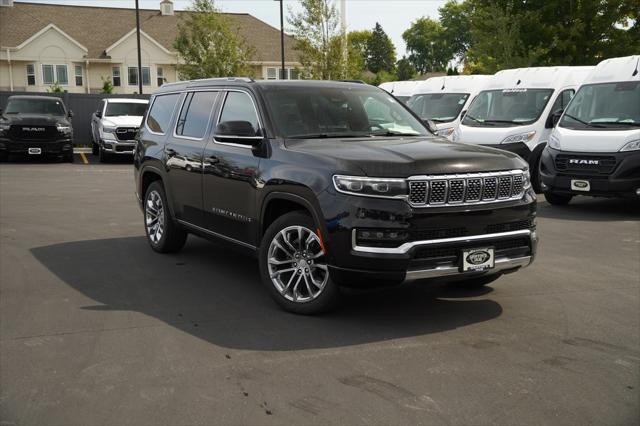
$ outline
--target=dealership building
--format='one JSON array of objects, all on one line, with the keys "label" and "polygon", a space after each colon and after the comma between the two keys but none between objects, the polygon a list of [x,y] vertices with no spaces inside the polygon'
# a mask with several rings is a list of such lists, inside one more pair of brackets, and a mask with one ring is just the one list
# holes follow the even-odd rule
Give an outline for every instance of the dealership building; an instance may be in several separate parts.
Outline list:
[{"label": "dealership building", "polygon": [[[175,11],[171,0],[159,1],[157,10],[140,9],[142,73],[138,76],[137,57],[136,18],[134,9],[43,4],[0,0],[0,91],[44,92],[56,83],[70,93],[101,93],[104,79],[111,79],[116,94],[132,94],[138,92],[138,78],[142,79],[143,89],[147,94],[164,83],[179,80],[177,71],[178,55],[172,46],[177,35],[180,17],[188,11]],[[297,78],[298,55],[294,48],[295,39],[285,34],[285,72],[280,74],[280,31],[248,14],[225,14],[231,25],[253,50],[250,66],[254,78],[262,79]]]}]

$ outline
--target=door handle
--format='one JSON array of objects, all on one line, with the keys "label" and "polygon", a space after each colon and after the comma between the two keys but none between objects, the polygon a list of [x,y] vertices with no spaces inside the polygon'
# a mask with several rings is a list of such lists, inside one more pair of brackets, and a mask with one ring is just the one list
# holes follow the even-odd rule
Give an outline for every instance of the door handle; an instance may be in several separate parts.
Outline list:
[{"label": "door handle", "polygon": [[219,163],[219,161],[218,157],[214,156],[209,156],[208,159],[209,164],[215,164]]},{"label": "door handle", "polygon": [[165,149],[165,153],[168,157],[172,157],[176,155],[177,153],[174,149],[168,148]]}]

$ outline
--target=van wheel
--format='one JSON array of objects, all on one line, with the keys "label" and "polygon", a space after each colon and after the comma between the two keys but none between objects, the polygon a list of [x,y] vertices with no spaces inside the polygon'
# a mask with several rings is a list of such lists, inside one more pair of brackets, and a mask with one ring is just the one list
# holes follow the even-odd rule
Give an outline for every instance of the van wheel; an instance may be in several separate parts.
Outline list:
[{"label": "van wheel", "polygon": [[188,234],[176,224],[169,210],[166,195],[163,186],[159,181],[155,181],[150,185],[145,194],[144,209],[144,214],[145,230],[148,241],[153,250],[162,253],[170,253],[180,251],[185,244]]},{"label": "van wheel", "polygon": [[554,205],[566,205],[570,202],[573,197],[572,195],[556,194],[555,194],[551,192],[548,192],[544,193],[545,198],[548,203]]},{"label": "van wheel", "polygon": [[263,238],[259,254],[260,272],[262,280],[277,303],[286,310],[298,314],[317,314],[329,310],[335,306],[339,297],[339,288],[330,276],[324,249],[316,231],[317,227],[312,218],[302,212],[293,212],[282,216],[269,226]]},{"label": "van wheel", "polygon": [[530,165],[530,170],[531,184],[533,189],[536,194],[541,194],[543,186],[542,183],[542,179],[540,171],[540,167],[541,157],[542,156],[538,155],[534,163],[535,164]]}]

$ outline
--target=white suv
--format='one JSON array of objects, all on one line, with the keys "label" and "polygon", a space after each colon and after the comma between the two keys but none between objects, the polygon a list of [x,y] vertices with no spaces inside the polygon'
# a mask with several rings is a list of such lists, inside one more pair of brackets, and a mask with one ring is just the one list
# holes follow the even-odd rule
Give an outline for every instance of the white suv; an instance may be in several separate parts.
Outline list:
[{"label": "white suv", "polygon": [[101,163],[107,161],[114,155],[132,155],[135,145],[135,137],[138,131],[148,104],[147,100],[139,99],[111,98],[102,100],[99,109],[92,114],[91,125],[92,151],[94,155],[99,155]]}]

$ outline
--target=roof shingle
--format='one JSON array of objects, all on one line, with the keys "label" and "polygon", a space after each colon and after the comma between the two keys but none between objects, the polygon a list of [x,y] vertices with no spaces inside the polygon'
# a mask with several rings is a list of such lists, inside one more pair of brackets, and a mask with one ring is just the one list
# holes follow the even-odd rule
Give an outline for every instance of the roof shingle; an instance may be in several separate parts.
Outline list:
[{"label": "roof shingle", "polygon": [[[0,7],[0,47],[16,47],[51,23],[55,25],[88,49],[89,59],[104,57],[104,50],[120,39],[135,27],[135,9],[59,5],[15,2],[13,7]],[[253,61],[280,61],[280,35],[279,30],[248,14],[225,13],[231,24],[254,50]],[[175,51],[172,45],[177,33],[178,23],[181,15],[190,12],[176,11],[174,16],[162,16],[159,10],[140,9],[141,30],[171,51]],[[298,61],[298,54],[294,49],[295,40],[290,35],[285,35],[285,57],[287,61]]]}]

